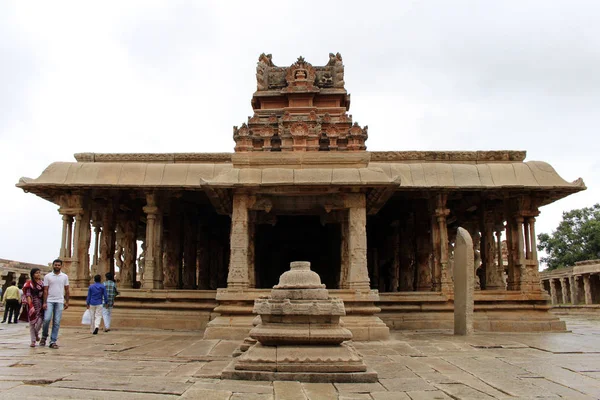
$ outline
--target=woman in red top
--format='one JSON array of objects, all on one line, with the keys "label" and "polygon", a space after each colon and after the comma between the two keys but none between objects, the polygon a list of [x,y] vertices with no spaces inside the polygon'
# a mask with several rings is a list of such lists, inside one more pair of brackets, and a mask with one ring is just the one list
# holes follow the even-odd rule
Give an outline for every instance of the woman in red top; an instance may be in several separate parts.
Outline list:
[{"label": "woman in red top", "polygon": [[39,268],[33,268],[30,272],[31,280],[27,281],[23,288],[24,295],[26,299],[28,307],[28,313],[30,328],[31,342],[30,347],[36,347],[36,341],[40,341],[39,332],[43,322],[43,316],[44,312],[42,307],[43,303],[43,281],[41,276],[41,272]]}]

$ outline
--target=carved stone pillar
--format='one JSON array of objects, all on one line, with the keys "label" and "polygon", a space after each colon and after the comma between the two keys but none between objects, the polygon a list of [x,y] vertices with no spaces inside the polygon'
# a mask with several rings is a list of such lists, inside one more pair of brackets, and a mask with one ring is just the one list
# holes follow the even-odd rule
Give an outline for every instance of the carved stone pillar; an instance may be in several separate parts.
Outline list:
[{"label": "carved stone pillar", "polygon": [[551,299],[552,304],[554,305],[558,304],[558,297],[557,295],[555,279],[551,278],[549,280],[550,291]]},{"label": "carved stone pillar", "polygon": [[341,258],[340,267],[340,276],[338,286],[341,289],[348,289],[348,282],[349,260],[349,243],[348,245],[349,231],[348,217],[347,213],[342,213],[342,216],[340,220],[341,232],[340,254]]},{"label": "carved stone pillar", "polygon": [[90,268],[89,249],[91,242],[90,210],[88,208],[77,213],[75,219],[75,230],[74,247],[75,251],[71,266],[76,272],[77,279],[75,283],[76,287],[88,287],[90,280]]},{"label": "carved stone pillar", "polygon": [[67,237],[66,248],[65,257],[67,258],[71,258],[73,253],[72,252],[73,231],[73,217],[69,216],[67,228]]},{"label": "carved stone pillar", "polygon": [[157,262],[161,252],[156,248],[157,226],[157,218],[159,211],[158,207],[157,207],[155,194],[151,193],[146,195],[147,205],[143,209],[144,213],[146,213],[146,247],[144,257],[144,265],[142,286],[146,289],[158,288],[158,284],[154,287],[158,277],[156,277],[157,273],[156,268]]},{"label": "carved stone pillar", "polygon": [[[504,228],[503,224],[498,224],[494,227],[495,233],[495,245],[491,246],[490,253],[493,253],[492,260],[488,260],[485,262],[491,262],[488,269],[486,265],[486,290],[502,290],[506,289],[503,278],[504,267],[502,253],[502,232]],[[486,259],[488,254],[486,252]]]},{"label": "carved stone pillar", "polygon": [[97,273],[103,276],[108,272],[114,272],[114,259],[116,243],[114,208],[110,202],[103,211],[102,216],[102,232],[100,238],[100,255]]},{"label": "carved stone pillar", "polygon": [[593,304],[592,292],[591,285],[591,278],[589,274],[584,274],[586,275],[582,275],[583,279],[584,287],[584,291],[585,305],[589,305]]},{"label": "carved stone pillar", "polygon": [[358,290],[370,291],[370,284],[368,272],[366,250],[367,252],[366,223],[366,202],[365,195],[361,193],[355,194],[347,194],[345,201],[345,206],[348,207],[348,253],[349,257],[348,282],[348,288]]},{"label": "carved stone pillar", "polygon": [[580,277],[574,275],[569,278],[570,282],[571,290],[571,304],[576,305],[579,303],[579,299],[580,295],[579,290],[579,285],[578,281]]},{"label": "carved stone pillar", "polygon": [[230,262],[227,283],[228,288],[239,289],[249,288],[249,249],[250,244],[249,231],[249,209],[253,200],[248,194],[242,193],[235,193],[233,199],[233,204],[231,224],[230,255]]},{"label": "carved stone pillar", "polygon": [[92,263],[91,272],[91,276],[95,276],[98,272],[99,252],[99,245],[101,229],[98,222],[94,220],[94,246]]},{"label": "carved stone pillar", "polygon": [[433,248],[434,272],[433,276],[434,290],[449,293],[453,292],[453,284],[448,272],[448,236],[446,219],[450,212],[450,210],[446,208],[447,194],[442,193],[436,195],[434,206],[434,215],[432,219],[432,227],[431,231]]},{"label": "carved stone pillar", "polygon": [[417,291],[433,291],[433,278],[432,269],[433,259],[432,255],[433,251],[431,243],[431,237],[428,235],[427,222],[423,223],[426,220],[418,218],[417,216],[416,221],[415,249],[417,266]]},{"label": "carved stone pillar", "polygon": [[68,215],[64,214],[62,214],[63,226],[62,230],[61,243],[60,250],[59,254],[61,259],[63,259],[67,257],[67,231],[69,230],[68,226],[69,226],[72,220],[72,217]]},{"label": "carved stone pillar", "polygon": [[182,265],[182,259],[183,255],[182,248],[182,236],[181,215],[176,213],[173,206],[168,219],[169,223],[168,233],[165,237],[166,251],[166,263],[164,266],[164,287],[167,289],[174,289],[178,287],[179,281],[179,275]]},{"label": "carved stone pillar", "polygon": [[125,288],[131,288],[136,279],[136,268],[137,246],[136,236],[137,226],[137,221],[132,219],[131,215],[124,225],[124,254],[123,267],[120,273],[121,286]]},{"label": "carved stone pillar", "polygon": [[562,304],[566,304],[570,303],[568,286],[567,282],[567,278],[560,278],[560,282],[562,295]]}]

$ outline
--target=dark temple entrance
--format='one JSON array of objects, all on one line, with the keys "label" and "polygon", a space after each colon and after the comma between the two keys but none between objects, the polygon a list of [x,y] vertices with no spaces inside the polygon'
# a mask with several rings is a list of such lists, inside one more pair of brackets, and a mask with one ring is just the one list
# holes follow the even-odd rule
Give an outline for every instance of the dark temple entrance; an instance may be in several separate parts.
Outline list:
[{"label": "dark temple entrance", "polygon": [[319,274],[322,282],[329,289],[337,289],[340,271],[341,228],[339,223],[322,225],[318,216],[278,216],[276,224],[272,225],[261,224],[256,226],[255,235],[255,256],[256,288],[270,288],[278,283],[279,276],[289,269],[290,261],[311,261],[311,269]]}]

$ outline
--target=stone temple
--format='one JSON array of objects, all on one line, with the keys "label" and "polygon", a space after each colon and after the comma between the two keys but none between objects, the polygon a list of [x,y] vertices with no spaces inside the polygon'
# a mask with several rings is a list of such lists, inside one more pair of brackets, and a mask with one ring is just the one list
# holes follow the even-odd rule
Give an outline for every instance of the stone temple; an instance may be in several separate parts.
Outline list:
[{"label": "stone temple", "polygon": [[[341,54],[331,54],[325,66],[313,66],[301,57],[287,68],[274,65],[271,55],[261,54],[256,70],[257,89],[252,98],[253,115],[246,122],[233,128],[234,153],[164,153],[158,154],[76,153],[74,162],[52,162],[37,179],[21,178],[16,187],[57,204],[63,227],[59,252],[71,281],[73,303],[64,316],[65,323],[78,323],[91,276],[115,270],[121,295],[114,317],[117,326],[205,330],[205,338],[244,339],[252,328],[254,299],[267,295],[293,260],[307,260],[334,297],[342,299],[345,305],[344,327],[351,330],[354,340],[384,340],[392,329],[453,328],[453,261],[457,227],[465,227],[472,237],[475,257],[474,275],[475,331],[530,331],[565,330],[564,324],[548,312],[549,294],[541,288],[536,247],[535,220],[540,207],[586,188],[581,179],[568,183],[546,162],[525,160],[525,151],[367,151],[368,128],[353,122]],[[503,263],[502,240],[506,239],[507,263]],[[391,132],[371,132],[380,136]]]}]

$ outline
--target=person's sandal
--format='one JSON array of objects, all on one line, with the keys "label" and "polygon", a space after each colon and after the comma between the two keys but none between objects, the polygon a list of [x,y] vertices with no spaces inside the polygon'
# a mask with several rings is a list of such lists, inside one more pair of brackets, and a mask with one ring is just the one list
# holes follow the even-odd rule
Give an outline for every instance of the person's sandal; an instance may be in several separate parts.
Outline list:
[{"label": "person's sandal", "polygon": [[60,347],[55,343],[51,343],[49,346],[49,348],[53,349],[57,349]]},{"label": "person's sandal", "polygon": [[30,345],[31,348],[36,347],[36,342],[32,341]]},{"label": "person's sandal", "polygon": [[44,347],[46,344],[46,339],[44,338],[43,337],[40,341],[39,345],[42,347]]}]

